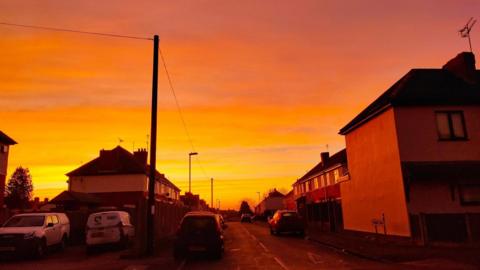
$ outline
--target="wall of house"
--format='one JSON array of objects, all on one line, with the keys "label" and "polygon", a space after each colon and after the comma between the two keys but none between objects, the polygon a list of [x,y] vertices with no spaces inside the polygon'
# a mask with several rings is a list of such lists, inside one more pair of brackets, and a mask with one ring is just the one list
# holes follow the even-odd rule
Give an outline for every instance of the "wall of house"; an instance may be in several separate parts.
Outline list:
[{"label": "wall of house", "polygon": [[[410,213],[413,214],[427,213],[431,214],[454,213],[480,213],[480,205],[462,205],[461,202],[458,186],[453,188],[447,183],[443,182],[433,182],[429,181],[427,182],[415,182],[411,184],[410,190],[410,201],[408,205]],[[431,199],[435,197],[435,201]]]},{"label": "wall of house", "polygon": [[265,200],[266,206],[265,204],[266,210],[275,210],[284,209],[283,201],[283,197],[270,197]]},{"label": "wall of house", "polygon": [[[397,129],[400,153],[400,157],[402,161],[441,161],[464,160],[480,160],[480,106],[434,106],[429,107],[405,107],[395,108],[395,117]],[[464,112],[464,115],[468,137],[468,141],[439,141],[438,136],[435,115],[435,111],[440,111],[443,110],[460,110]]]},{"label": "wall of house", "polygon": [[[0,151],[0,208],[3,207],[4,203],[4,194],[7,175],[8,156],[9,148],[7,145],[7,149],[8,149],[6,153],[3,153],[3,151]],[[0,143],[0,150],[3,146],[2,142]]]},{"label": "wall of house", "polygon": [[[384,213],[387,235],[410,236],[410,229],[401,170],[399,150],[398,150],[394,111],[390,108],[346,135],[346,145],[350,180],[341,183],[341,191],[344,225],[345,229],[375,233],[375,229],[371,219],[381,219]],[[379,226],[378,233],[384,233],[383,226]]]},{"label": "wall of house", "polygon": [[[9,148],[7,145],[7,149],[8,149],[6,153],[3,153],[3,151],[0,151],[0,175],[5,175],[7,174],[8,156],[8,152]],[[0,143],[0,149],[5,145],[1,143]]]},{"label": "wall of house", "polygon": [[111,175],[89,176],[82,176],[70,177],[69,182],[71,191],[89,193],[112,192],[116,192],[139,191],[143,192],[147,191],[147,183],[148,179],[145,175],[141,174],[133,174],[131,175]]}]

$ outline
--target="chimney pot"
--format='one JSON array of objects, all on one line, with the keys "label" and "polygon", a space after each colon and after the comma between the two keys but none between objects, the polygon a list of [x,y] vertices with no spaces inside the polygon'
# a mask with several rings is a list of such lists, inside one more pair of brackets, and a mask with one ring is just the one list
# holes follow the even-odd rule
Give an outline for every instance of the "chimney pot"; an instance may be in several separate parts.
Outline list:
[{"label": "chimney pot", "polygon": [[137,161],[141,164],[146,166],[147,164],[148,152],[144,149],[141,148],[139,149],[133,153],[134,156]]},{"label": "chimney pot", "polygon": [[329,152],[321,152],[321,161],[324,165],[326,163],[329,158]]}]

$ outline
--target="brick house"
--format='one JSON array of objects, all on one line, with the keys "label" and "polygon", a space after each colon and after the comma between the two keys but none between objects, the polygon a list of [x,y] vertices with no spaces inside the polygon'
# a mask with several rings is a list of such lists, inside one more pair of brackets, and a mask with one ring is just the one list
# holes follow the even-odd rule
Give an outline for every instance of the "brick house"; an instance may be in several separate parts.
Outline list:
[{"label": "brick house", "polygon": [[348,180],[348,171],[346,150],[344,149],[331,156],[326,152],[321,153],[321,161],[293,184],[294,195],[297,205],[298,211],[305,219],[310,227],[328,231],[337,231],[342,229],[342,215],[340,185],[342,181]]},{"label": "brick house", "polygon": [[4,206],[4,197],[5,189],[7,174],[8,159],[9,151],[9,147],[18,143],[14,141],[14,140],[1,131],[0,132],[0,208]]},{"label": "brick house", "polygon": [[[121,207],[135,205],[139,199],[146,198],[148,193],[149,166],[147,163],[147,151],[143,149],[131,153],[120,146],[110,150],[101,150],[99,157],[68,173],[68,191],[91,194],[100,199],[103,206],[117,206]],[[157,171],[155,189],[156,199],[165,200],[178,201],[180,189],[171,182],[162,174]]]},{"label": "brick house", "polygon": [[431,242],[459,242],[480,241],[480,71],[476,70],[474,54],[465,51],[448,62],[443,68],[427,69],[412,69],[338,132],[345,136],[350,180],[341,184],[344,229],[412,238],[422,243]]},{"label": "brick house", "polygon": [[277,210],[284,209],[284,199],[285,195],[275,189],[273,189],[273,190],[269,192],[267,196],[255,207],[255,214],[265,217],[268,217],[273,215]]}]

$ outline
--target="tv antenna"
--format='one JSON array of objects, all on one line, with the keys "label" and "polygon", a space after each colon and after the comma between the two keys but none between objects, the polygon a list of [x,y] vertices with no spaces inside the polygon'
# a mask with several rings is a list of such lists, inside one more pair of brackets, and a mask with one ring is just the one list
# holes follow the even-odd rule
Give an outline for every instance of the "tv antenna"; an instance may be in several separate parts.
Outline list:
[{"label": "tv antenna", "polygon": [[463,28],[459,30],[459,32],[462,38],[468,38],[469,45],[471,53],[472,51],[473,53],[471,42],[470,36],[470,32],[472,28],[476,22],[476,18],[475,21],[473,17],[471,17]]}]

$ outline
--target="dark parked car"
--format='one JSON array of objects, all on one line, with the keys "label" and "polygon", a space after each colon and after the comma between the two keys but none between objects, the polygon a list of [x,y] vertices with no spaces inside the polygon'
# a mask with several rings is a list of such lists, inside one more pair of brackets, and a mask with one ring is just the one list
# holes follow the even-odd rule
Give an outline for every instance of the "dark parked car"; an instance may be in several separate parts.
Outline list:
[{"label": "dark parked car", "polygon": [[174,257],[178,259],[182,258],[191,252],[205,252],[218,259],[222,256],[224,249],[224,242],[223,231],[219,215],[208,212],[199,212],[190,212],[186,214],[182,220],[176,235],[174,247]]},{"label": "dark parked car", "polygon": [[304,235],[305,231],[304,224],[297,212],[293,211],[285,210],[278,210],[269,221],[270,229],[270,234],[274,235],[282,233],[296,233],[300,235]]},{"label": "dark parked car", "polygon": [[241,217],[240,221],[243,222],[247,222],[251,223],[252,221],[252,215],[250,214],[242,214]]}]

